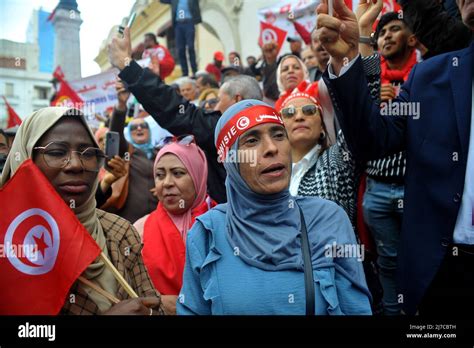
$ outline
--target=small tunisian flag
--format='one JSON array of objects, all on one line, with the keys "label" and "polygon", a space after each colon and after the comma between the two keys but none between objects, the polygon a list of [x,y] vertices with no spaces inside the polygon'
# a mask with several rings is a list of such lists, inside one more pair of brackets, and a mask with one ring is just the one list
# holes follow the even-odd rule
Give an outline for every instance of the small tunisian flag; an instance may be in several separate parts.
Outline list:
[{"label": "small tunisian flag", "polygon": [[5,97],[3,96],[4,101],[7,108],[8,118],[7,128],[13,127],[17,125],[21,125],[22,121],[21,119],[15,111],[7,101]]},{"label": "small tunisian flag", "polygon": [[51,102],[51,106],[64,106],[78,108],[80,109],[83,103],[83,101],[66,80],[60,80],[61,85],[54,98]]},{"label": "small tunisian flag", "polygon": [[0,220],[0,273],[2,281],[0,288],[0,315],[56,315],[61,309],[71,286],[88,265],[94,261],[101,251],[88,232],[30,158],[23,163],[15,174],[0,190],[0,202],[4,202]]},{"label": "small tunisian flag", "polygon": [[280,51],[286,37],[287,33],[286,31],[274,26],[269,23],[260,21],[260,33],[258,43],[261,48],[263,45],[272,41],[276,42],[278,46],[278,51]]}]

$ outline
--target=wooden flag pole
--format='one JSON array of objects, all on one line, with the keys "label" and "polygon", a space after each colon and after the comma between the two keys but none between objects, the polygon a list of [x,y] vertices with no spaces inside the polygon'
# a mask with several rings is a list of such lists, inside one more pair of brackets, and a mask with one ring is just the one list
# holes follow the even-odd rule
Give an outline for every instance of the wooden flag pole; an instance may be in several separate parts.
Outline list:
[{"label": "wooden flag pole", "polygon": [[108,258],[102,251],[99,256],[102,261],[104,261],[106,267],[108,267],[110,271],[111,270],[113,274],[116,279],[128,294],[131,298],[137,298],[139,297],[133,289],[122,276]]},{"label": "wooden flag pole", "polygon": [[94,283],[90,281],[82,276],[81,276],[77,279],[80,281],[84,284],[88,286],[100,294],[105,297],[113,303],[117,304],[118,303],[121,301],[108,292],[104,290]]}]

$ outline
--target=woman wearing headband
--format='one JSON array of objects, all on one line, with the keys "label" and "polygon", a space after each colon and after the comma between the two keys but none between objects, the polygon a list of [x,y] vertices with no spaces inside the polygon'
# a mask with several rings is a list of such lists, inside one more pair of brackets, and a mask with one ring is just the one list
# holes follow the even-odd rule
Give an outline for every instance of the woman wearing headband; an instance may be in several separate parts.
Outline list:
[{"label": "woman wearing headband", "polygon": [[156,191],[159,201],[156,210],[140,219],[134,224],[142,238],[144,246],[142,251],[143,259],[155,287],[162,295],[163,301],[169,308],[168,313],[175,312],[176,300],[182,285],[182,280],[185,258],[185,242],[187,234],[197,216],[207,212],[215,204],[207,194],[207,161],[204,153],[195,143],[192,134],[171,139],[158,153],[154,165],[154,174]]},{"label": "woman wearing headband", "polygon": [[186,259],[182,288],[178,299],[177,314],[282,314],[352,315],[371,314],[370,294],[367,288],[361,262],[363,255],[349,255],[346,249],[355,249],[356,242],[349,219],[342,209],[334,203],[315,197],[294,197],[287,191],[291,175],[291,149],[285,128],[279,114],[265,103],[254,100],[244,100],[230,107],[220,118],[215,131],[216,147],[227,172],[226,186],[228,203],[220,205],[198,217],[188,234],[186,246]]}]

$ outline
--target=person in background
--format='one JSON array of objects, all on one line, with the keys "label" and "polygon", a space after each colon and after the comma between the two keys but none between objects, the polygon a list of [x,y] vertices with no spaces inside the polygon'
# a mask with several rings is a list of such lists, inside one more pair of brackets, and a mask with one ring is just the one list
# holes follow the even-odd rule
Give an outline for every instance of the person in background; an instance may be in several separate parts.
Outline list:
[{"label": "person in background", "polygon": [[10,150],[10,145],[9,147],[7,136],[1,128],[0,131],[0,175],[2,171],[7,157]]},{"label": "person in background", "polygon": [[231,51],[228,55],[228,57],[229,65],[238,66],[242,67],[242,63],[240,54],[239,53],[235,51]]},{"label": "person in background", "polygon": [[81,111],[64,107],[48,107],[36,111],[23,122],[12,145],[12,151],[17,155],[8,157],[1,179],[0,187],[4,185],[15,173],[23,162],[29,159],[38,167],[67,206],[71,208],[71,199],[75,202],[73,213],[118,271],[140,297],[130,299],[126,291],[120,285],[109,268],[98,257],[81,275],[121,301],[115,304],[93,289],[79,281],[75,282],[66,298],[74,301],[66,300],[60,314],[73,315],[108,314],[113,315],[141,315],[164,314],[164,308],[159,294],[155,289],[149,277],[140,254],[140,241],[138,233],[129,222],[119,217],[96,208],[95,193],[99,184],[97,175],[106,158],[100,149]]},{"label": "person in background", "polygon": [[311,31],[311,47],[316,56],[316,61],[317,59],[318,65],[317,70],[315,71],[313,76],[310,76],[312,82],[320,80],[323,74],[327,67],[328,62],[330,57],[328,53],[323,46],[319,40],[316,34],[316,30]]},{"label": "person in background", "polygon": [[224,54],[220,51],[216,51],[214,54],[213,59],[214,59],[213,63],[209,63],[206,67],[205,69],[208,73],[213,75],[215,79],[218,83],[221,81],[221,69],[223,68]]},{"label": "person in background", "polygon": [[199,1],[187,0],[160,0],[161,3],[171,5],[171,15],[175,36],[176,45],[179,56],[179,60],[182,72],[182,76],[189,76],[189,71],[188,62],[186,52],[187,52],[193,75],[195,75],[198,70],[196,59],[195,46],[195,26],[202,22],[200,9],[199,5]]},{"label": "person in background", "polygon": [[[308,300],[305,295],[305,274],[311,273],[314,278],[314,307],[309,309],[317,315],[371,315],[370,294],[367,287],[361,262],[355,257],[337,257],[325,253],[325,247],[334,243],[353,246],[356,242],[350,222],[343,210],[333,202],[314,197],[294,197],[288,191],[291,169],[291,150],[285,128],[277,112],[265,103],[255,100],[243,100],[228,108],[219,121],[215,130],[216,147],[227,171],[226,187],[228,195],[228,203],[220,205],[198,217],[187,237],[183,284],[177,304],[177,315],[303,315]],[[255,153],[256,162],[231,160],[230,154],[238,151]],[[303,261],[302,234],[307,235],[310,262]],[[250,121],[245,125],[239,123],[243,114]],[[238,130],[233,136],[228,130],[233,127]],[[290,293],[294,301],[287,300]]]},{"label": "person in background", "polygon": [[316,57],[316,55],[311,46],[307,46],[302,52],[301,54],[301,58],[303,62],[308,70],[309,76],[310,81],[314,81],[316,77],[316,74],[318,70],[318,61]]},{"label": "person in background", "polygon": [[145,49],[142,55],[142,59],[150,58],[154,63],[159,65],[160,76],[163,80],[170,75],[174,69],[175,65],[175,61],[171,54],[167,48],[159,44],[157,40],[156,35],[152,33],[145,34],[144,45]]},{"label": "person in background", "polygon": [[471,42],[473,34],[471,30],[465,25],[461,19],[460,12],[454,0],[447,0],[443,1],[435,0],[419,0],[415,1],[403,0],[396,1],[402,6],[403,14],[403,19],[418,40],[417,47],[421,51],[422,57],[425,60],[440,54],[468,47]]},{"label": "person in background", "polygon": [[185,258],[185,243],[188,231],[197,217],[216,205],[207,194],[207,161],[204,153],[195,143],[192,135],[187,135],[177,138],[165,139],[166,143],[157,154],[154,166],[154,176],[159,203],[156,210],[138,220],[134,225],[141,237],[143,244],[142,254],[144,262],[154,286],[160,293],[164,301],[171,303],[175,306],[178,294],[182,286],[182,280]]},{"label": "person in background", "polygon": [[[396,109],[411,105],[411,109],[401,113],[391,112],[384,114],[380,106],[373,102],[363,76],[363,70],[358,48],[359,30],[355,16],[341,0],[334,0],[334,16],[329,16],[326,2],[318,6],[318,36],[332,57],[324,78],[339,110],[338,117],[348,145],[355,157],[364,160],[377,159],[401,150],[406,150],[407,160],[403,206],[404,210],[397,262],[398,297],[406,314],[435,317],[456,318],[464,313],[469,314],[474,310],[474,280],[471,270],[473,262],[474,230],[472,219],[474,151],[472,96],[474,92],[473,74],[474,68],[474,43],[461,50],[442,54],[415,65],[397,97],[391,103]],[[474,32],[474,8],[472,0],[457,0],[464,24]]]}]

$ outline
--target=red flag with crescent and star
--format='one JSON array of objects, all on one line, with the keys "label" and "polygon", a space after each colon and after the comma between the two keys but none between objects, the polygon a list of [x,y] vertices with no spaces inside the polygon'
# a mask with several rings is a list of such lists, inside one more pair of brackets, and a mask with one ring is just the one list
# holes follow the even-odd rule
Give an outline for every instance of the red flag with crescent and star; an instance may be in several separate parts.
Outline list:
[{"label": "red flag with crescent and star", "polygon": [[71,286],[81,274],[97,257],[102,251],[72,211],[62,199],[36,165],[29,159],[23,163],[14,175],[0,190],[0,199],[2,210],[0,217],[0,273],[2,281],[0,288],[0,315],[57,315],[61,309]]},{"label": "red flag with crescent and star", "polygon": [[269,23],[261,21],[260,24],[260,33],[258,43],[261,48],[265,44],[274,41],[278,46],[278,52],[279,52],[284,43],[287,33],[288,32]]}]

